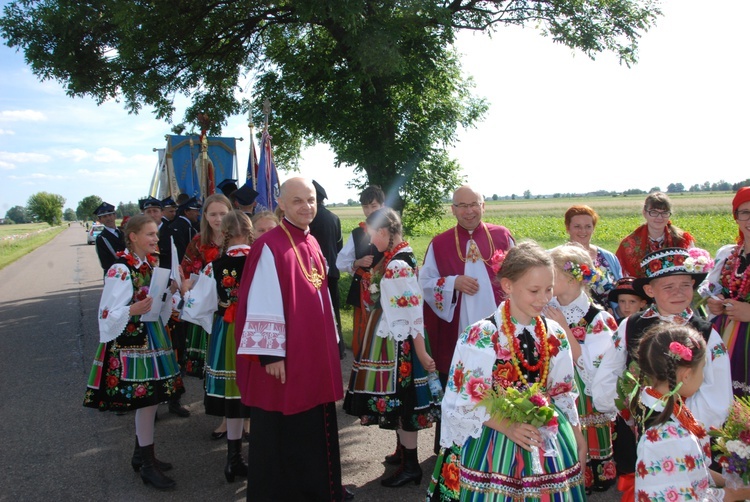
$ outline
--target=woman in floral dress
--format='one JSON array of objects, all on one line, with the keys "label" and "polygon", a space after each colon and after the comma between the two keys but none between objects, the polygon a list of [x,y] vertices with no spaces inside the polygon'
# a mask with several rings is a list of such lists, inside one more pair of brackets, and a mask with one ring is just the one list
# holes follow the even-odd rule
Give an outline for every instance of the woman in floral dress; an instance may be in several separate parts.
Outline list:
[{"label": "woman in floral dress", "polygon": [[[187,278],[192,274],[199,275],[205,266],[221,256],[221,246],[223,242],[223,237],[221,233],[221,221],[232,209],[229,199],[221,194],[213,194],[206,198],[203,208],[203,215],[200,223],[201,229],[200,233],[194,237],[187,248],[181,264],[182,270]],[[201,326],[191,324],[186,327],[187,336],[186,351],[186,373],[192,376],[203,378],[208,334]]]},{"label": "woman in floral dress", "polygon": [[417,263],[412,249],[402,238],[402,226],[398,216],[391,208],[382,208],[369,215],[366,221],[372,243],[386,255],[371,276],[383,278],[371,282],[370,315],[360,354],[355,361],[344,403],[346,413],[361,418],[362,425],[378,424],[381,428],[397,430],[400,443],[403,447],[403,458],[400,468],[390,476],[381,480],[382,486],[398,487],[410,482],[421,483],[422,473],[417,454],[417,431],[430,427],[438,418],[438,405],[428,387],[428,372],[435,372],[435,363],[427,352],[423,329],[423,297],[417,279]]},{"label": "woman in floral dress", "polygon": [[612,252],[591,244],[592,237],[599,219],[598,214],[590,207],[586,205],[573,205],[564,214],[565,227],[571,241],[580,244],[588,253],[600,276],[598,280],[590,285],[590,292],[595,301],[602,306],[608,306],[607,295],[610,290],[614,289],[616,282],[622,278],[622,270],[619,260]]},{"label": "woman in floral dress", "polygon": [[584,475],[586,490],[605,491],[613,484],[616,477],[616,468],[613,458],[611,425],[615,417],[614,413],[599,413],[592,404],[591,386],[604,353],[612,345],[617,323],[613,317],[593,302],[587,293],[587,286],[592,280],[593,264],[588,253],[576,245],[563,245],[549,252],[555,265],[554,296],[544,311],[546,317],[553,320],[562,326],[570,343],[575,367],[575,378],[579,393],[577,407],[582,429],[587,440],[589,458]]},{"label": "woman in floral dress", "polygon": [[644,272],[640,265],[643,258],[648,254],[661,249],[675,247],[687,249],[695,246],[695,240],[691,234],[673,225],[670,219],[672,212],[672,207],[670,199],[666,194],[659,192],[653,192],[646,197],[642,213],[646,222],[622,240],[616,252],[617,257],[621,265],[623,276],[644,277]]},{"label": "woman in floral dress", "polygon": [[[453,358],[445,396],[442,402],[441,444],[446,448],[437,463],[431,488],[431,500],[492,501],[544,500],[551,501],[579,501],[585,499],[582,470],[578,459],[586,457],[586,441],[581,431],[575,400],[577,396],[570,346],[564,331],[558,323],[541,317],[542,310],[552,297],[554,271],[550,255],[535,243],[526,241],[509,250],[498,275],[507,298],[492,315],[471,325],[460,335]],[[539,382],[558,413],[557,453],[553,456],[541,456],[542,436],[535,426],[490,417],[485,407],[478,404],[490,388],[524,387]],[[541,462],[542,474],[535,474],[532,465],[532,454]]]},{"label": "woman in floral dress", "polygon": [[184,297],[183,320],[199,325],[211,333],[209,337],[205,371],[205,413],[209,415],[225,417],[228,443],[227,463],[224,472],[228,482],[234,481],[235,476],[247,476],[247,466],[241,456],[241,449],[244,419],[249,417],[249,409],[241,403],[239,389],[236,382],[236,361],[235,318],[238,288],[247,255],[250,249],[253,228],[249,218],[241,211],[235,210],[223,218],[221,227],[224,237],[225,255],[207,265],[193,288],[190,278],[183,281]]},{"label": "woman in floral dress", "polygon": [[736,245],[728,245],[719,249],[715,258],[715,265],[700,288],[699,293],[706,298],[709,310],[714,316],[713,325],[717,332],[721,334],[727,348],[730,359],[733,391],[736,396],[750,396],[750,328],[750,252],[750,187],[742,187],[736,194],[733,200],[733,216],[738,226],[739,233]]},{"label": "woman in floral dress", "polygon": [[158,232],[156,223],[148,216],[138,215],[130,219],[125,229],[126,248],[105,275],[104,286],[99,307],[100,342],[89,378],[83,406],[101,410],[126,411],[135,410],[136,447],[131,462],[133,469],[139,471],[144,483],[151,484],[160,489],[174,488],[175,482],[162,473],[172,465],[154,459],[154,424],[158,404],[167,401],[174,394],[179,368],[168,336],[161,321],[143,322],[140,316],[150,311],[153,300],[148,294],[153,268],[156,264],[158,249]]}]

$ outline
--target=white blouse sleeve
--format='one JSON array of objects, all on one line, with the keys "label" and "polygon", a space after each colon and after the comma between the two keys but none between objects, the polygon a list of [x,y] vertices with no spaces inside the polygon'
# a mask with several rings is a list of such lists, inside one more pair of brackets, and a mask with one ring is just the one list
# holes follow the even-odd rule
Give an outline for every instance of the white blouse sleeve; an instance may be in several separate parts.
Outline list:
[{"label": "white blouse sleeve", "polygon": [[484,320],[467,327],[459,337],[451,364],[445,393],[442,402],[441,446],[449,447],[453,444],[462,446],[468,437],[479,437],[484,424],[490,417],[484,406],[477,406],[485,391],[492,386],[492,369],[497,356],[492,341],[492,335],[498,332],[491,322]]},{"label": "white blouse sleeve", "polygon": [[106,343],[115,339],[123,332],[130,318],[129,311],[134,294],[130,271],[124,264],[116,263],[106,272],[104,280],[104,286],[99,306],[98,320],[101,343]]},{"label": "white blouse sleeve", "polygon": [[612,339],[612,344],[604,353],[596,372],[596,376],[591,385],[591,395],[595,409],[601,413],[610,413],[618,411],[614,401],[617,397],[617,381],[625,370],[627,361],[626,330],[628,319],[626,318],[620,324]]},{"label": "white blouse sleeve", "polygon": [[384,338],[391,337],[397,341],[403,341],[410,335],[414,338],[424,336],[423,303],[422,293],[414,270],[404,260],[392,260],[388,265],[383,277],[380,282],[380,301],[383,312],[382,319],[378,326],[377,335]]},{"label": "white blouse sleeve", "polygon": [[456,291],[454,286],[457,276],[451,276],[441,277],[438,269],[434,253],[432,244],[430,244],[426,253],[423,266],[420,268],[419,283],[425,295],[424,301],[430,307],[437,317],[447,322],[451,322],[456,312],[456,302],[454,298]]},{"label": "white blouse sleeve", "polygon": [[192,289],[187,292],[184,298],[184,303],[182,311],[182,319],[202,327],[206,332],[211,333],[213,321],[213,317],[218,308],[218,298],[217,287],[213,271],[213,264],[209,263],[203,270]]},{"label": "white blouse sleeve", "polygon": [[549,371],[546,384],[550,398],[554,403],[567,417],[571,425],[575,426],[579,425],[579,416],[577,411],[576,402],[578,392],[574,382],[574,369],[571,349],[564,330],[559,324],[546,318],[548,337],[554,336],[559,343],[556,353],[550,359]]},{"label": "white blouse sleeve", "polygon": [[353,273],[353,265],[356,258],[354,242],[354,236],[351,234],[343,248],[339,252],[336,259],[336,266],[339,271],[343,273]]},{"label": "white blouse sleeve", "polygon": [[706,363],[704,369],[704,379],[698,391],[692,396],[686,400],[686,404],[693,414],[699,420],[707,427],[713,427],[720,428],[727,418],[733,399],[730,360],[720,335],[712,328],[706,348]]},{"label": "white blouse sleeve", "polygon": [[597,371],[603,359],[605,353],[613,346],[615,334],[618,328],[617,323],[613,317],[605,311],[601,311],[592,321],[587,327],[587,331],[584,342],[581,346],[582,354],[576,364],[578,373],[586,388],[578,390],[582,393],[591,396],[591,388]]}]

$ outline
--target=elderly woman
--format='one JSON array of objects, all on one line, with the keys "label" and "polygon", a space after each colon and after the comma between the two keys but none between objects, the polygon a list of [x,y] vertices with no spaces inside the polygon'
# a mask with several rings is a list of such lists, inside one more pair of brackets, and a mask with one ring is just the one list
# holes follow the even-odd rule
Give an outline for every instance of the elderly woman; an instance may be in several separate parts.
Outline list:
[{"label": "elderly woman", "polygon": [[714,315],[713,325],[717,332],[721,334],[729,352],[733,389],[736,396],[750,396],[750,363],[747,358],[750,347],[750,266],[750,191],[750,187],[739,188],[733,200],[733,216],[738,226],[739,233],[736,244],[727,245],[719,249],[715,258],[715,265],[699,289],[700,295],[707,299],[708,310]]},{"label": "elderly woman", "polygon": [[565,212],[565,226],[571,242],[579,243],[588,253],[601,276],[601,279],[590,284],[591,295],[597,304],[608,306],[607,298],[608,292],[614,288],[618,280],[622,278],[622,271],[620,263],[614,254],[597,246],[591,244],[591,239],[599,219],[598,214],[590,207],[586,205],[573,205]]},{"label": "elderly woman", "polygon": [[640,267],[641,260],[649,253],[665,248],[677,247],[686,249],[694,246],[695,240],[691,234],[672,225],[670,218],[672,211],[671,202],[667,195],[661,192],[653,192],[646,197],[642,213],[647,223],[640,226],[632,233],[622,240],[616,254],[622,266],[622,271],[626,276],[641,277],[645,276]]}]

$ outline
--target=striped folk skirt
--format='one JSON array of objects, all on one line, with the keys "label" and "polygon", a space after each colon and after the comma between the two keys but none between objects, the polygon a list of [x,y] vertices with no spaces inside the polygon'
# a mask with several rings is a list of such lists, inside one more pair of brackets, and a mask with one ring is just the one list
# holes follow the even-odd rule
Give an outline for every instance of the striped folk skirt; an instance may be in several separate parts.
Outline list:
[{"label": "striped folk skirt", "polygon": [[205,411],[207,415],[222,416],[229,418],[244,418],[249,417],[249,409],[240,402],[240,393],[236,380],[236,357],[235,322],[229,323],[224,321],[223,315],[216,315],[214,321],[211,334],[209,335],[205,369],[205,390],[206,394],[204,399]]},{"label": "striped folk skirt", "polygon": [[580,395],[577,401],[577,407],[584,436],[587,440],[589,459],[585,467],[584,478],[586,490],[606,491],[615,481],[617,470],[613,459],[612,436],[613,421],[608,415],[600,413],[594,409],[592,397],[585,393],[585,385],[576,370],[575,375],[576,384],[580,390]]}]

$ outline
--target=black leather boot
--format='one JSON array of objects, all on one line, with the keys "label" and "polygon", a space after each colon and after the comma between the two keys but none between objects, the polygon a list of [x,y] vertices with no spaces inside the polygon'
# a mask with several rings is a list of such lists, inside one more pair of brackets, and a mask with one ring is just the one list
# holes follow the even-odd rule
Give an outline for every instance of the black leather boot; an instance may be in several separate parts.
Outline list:
[{"label": "black leather boot", "polygon": [[419,463],[416,448],[412,449],[403,448],[403,460],[402,464],[396,472],[391,476],[381,480],[381,485],[387,487],[399,487],[413,481],[417,486],[421,481],[423,473]]},{"label": "black leather boot", "polygon": [[392,465],[400,465],[402,461],[403,455],[403,447],[400,442],[400,438],[396,432],[396,447],[394,453],[390,454],[385,457],[385,462]]},{"label": "black leather boot", "polygon": [[[135,445],[133,455],[131,459],[131,466],[135,472],[139,472],[139,471],[143,463],[137,436],[136,434],[135,441]],[[154,465],[162,471],[162,472],[167,471],[172,469],[172,464],[167,462],[163,462],[158,459],[154,456]]]},{"label": "black leather boot", "polygon": [[146,446],[140,446],[140,450],[142,461],[140,472],[141,480],[146,484],[150,484],[160,490],[166,490],[173,489],[176,485],[175,481],[163,474],[154,464],[154,445],[153,444]]},{"label": "black leather boot", "polygon": [[190,417],[190,412],[188,409],[181,405],[179,396],[173,396],[170,400],[168,406],[168,411],[171,413],[181,417]]},{"label": "black leather boot", "polygon": [[241,455],[242,445],[242,439],[227,440],[227,463],[224,471],[227,482],[233,482],[236,476],[247,477],[248,471],[248,467]]}]

